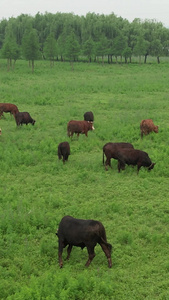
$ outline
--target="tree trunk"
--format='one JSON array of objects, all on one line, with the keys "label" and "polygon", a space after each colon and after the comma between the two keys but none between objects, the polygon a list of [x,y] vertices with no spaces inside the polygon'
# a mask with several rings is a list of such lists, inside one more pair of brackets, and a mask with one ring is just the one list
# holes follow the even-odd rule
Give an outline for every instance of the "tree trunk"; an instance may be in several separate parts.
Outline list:
[{"label": "tree trunk", "polygon": [[34,73],[34,60],[32,60],[32,73]]},{"label": "tree trunk", "polygon": [[10,61],[8,57],[7,62],[7,69],[9,72],[10,68]]},{"label": "tree trunk", "polygon": [[158,55],[157,57],[157,61],[158,65],[160,63],[160,59]]},{"label": "tree trunk", "polygon": [[146,52],[144,62],[146,65],[147,59],[148,54]]}]

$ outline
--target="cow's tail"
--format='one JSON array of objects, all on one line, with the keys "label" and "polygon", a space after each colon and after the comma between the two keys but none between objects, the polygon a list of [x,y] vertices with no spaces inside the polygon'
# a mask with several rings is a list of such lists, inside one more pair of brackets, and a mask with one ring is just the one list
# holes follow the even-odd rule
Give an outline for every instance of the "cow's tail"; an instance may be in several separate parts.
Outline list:
[{"label": "cow's tail", "polygon": [[103,151],[103,166],[104,164],[104,149]]},{"label": "cow's tail", "polygon": [[105,241],[106,240],[102,237],[101,236],[101,241],[107,246],[110,251],[111,252],[112,252],[112,248],[113,248],[111,244]]}]

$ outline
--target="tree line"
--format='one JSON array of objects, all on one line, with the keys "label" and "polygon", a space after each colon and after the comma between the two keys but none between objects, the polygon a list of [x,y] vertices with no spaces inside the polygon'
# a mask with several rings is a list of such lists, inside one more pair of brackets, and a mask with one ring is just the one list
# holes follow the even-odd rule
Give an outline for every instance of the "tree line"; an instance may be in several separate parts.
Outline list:
[{"label": "tree line", "polygon": [[58,13],[55,14],[49,13],[42,14],[38,13],[34,16],[23,14],[15,18],[4,19],[0,21],[0,56],[7,59],[9,68],[20,58],[28,60],[34,71],[34,61],[38,59],[49,59],[51,67],[56,60],[64,61],[68,60],[72,63],[82,57],[87,61],[97,61],[101,58],[102,62],[107,58],[108,63],[116,62],[120,57],[120,61],[124,58],[125,63],[132,62],[132,56],[137,56],[140,63],[143,56],[145,64],[149,55],[156,57],[159,64],[161,56],[168,56],[169,52],[169,29],[164,27],[162,23],[155,20],[146,20],[136,19],[132,22],[117,16],[113,13],[109,15],[91,13],[87,13],[86,16],[79,16],[72,13]]}]

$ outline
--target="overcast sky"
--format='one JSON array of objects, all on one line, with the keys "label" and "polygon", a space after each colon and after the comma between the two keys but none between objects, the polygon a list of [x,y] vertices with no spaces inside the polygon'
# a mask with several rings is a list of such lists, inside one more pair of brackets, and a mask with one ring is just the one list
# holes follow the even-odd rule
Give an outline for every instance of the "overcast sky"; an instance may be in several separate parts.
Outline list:
[{"label": "overcast sky", "polygon": [[0,20],[5,19],[12,17],[16,17],[22,14],[27,14],[33,16],[35,16],[38,12],[44,14],[45,12],[54,13],[60,12],[63,13],[73,13],[80,16],[83,15],[85,16],[88,12],[99,14],[103,14],[108,15],[114,13],[116,16],[128,19],[131,23],[135,18],[140,18],[141,20],[150,19],[150,20],[154,19],[157,21],[162,22],[165,27],[169,27],[169,0],[102,0],[104,1],[92,0],[52,0],[0,0]]}]

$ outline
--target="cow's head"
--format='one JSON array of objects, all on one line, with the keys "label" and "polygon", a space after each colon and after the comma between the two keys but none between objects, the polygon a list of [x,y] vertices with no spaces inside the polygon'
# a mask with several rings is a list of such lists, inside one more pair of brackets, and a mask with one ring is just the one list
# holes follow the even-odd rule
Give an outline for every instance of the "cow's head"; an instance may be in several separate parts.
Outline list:
[{"label": "cow's head", "polygon": [[149,171],[155,167],[153,166],[157,163],[152,163],[148,168]]},{"label": "cow's head", "polygon": [[0,127],[0,134],[1,136],[1,132],[2,132]]},{"label": "cow's head", "polygon": [[157,133],[158,133],[158,127],[160,126],[155,126],[154,128],[154,132]]},{"label": "cow's head", "polygon": [[32,125],[34,125],[36,121],[34,120],[32,120]]},{"label": "cow's head", "polygon": [[94,122],[88,121],[90,131],[91,130],[95,130],[93,123]]}]

